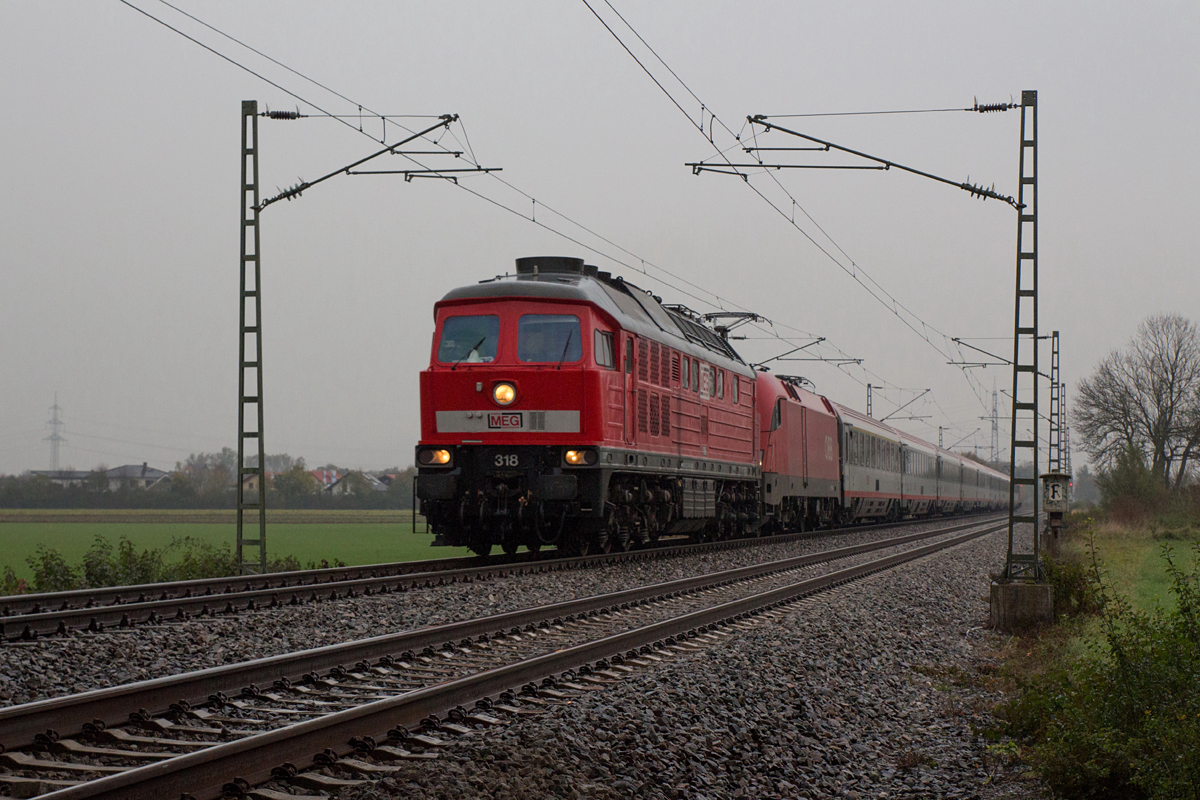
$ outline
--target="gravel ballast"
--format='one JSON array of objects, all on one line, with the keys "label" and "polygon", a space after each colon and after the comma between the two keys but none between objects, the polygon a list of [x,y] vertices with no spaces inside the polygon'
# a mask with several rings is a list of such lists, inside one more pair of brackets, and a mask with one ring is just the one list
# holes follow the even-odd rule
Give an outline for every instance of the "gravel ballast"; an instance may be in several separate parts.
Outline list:
[{"label": "gravel ballast", "polygon": [[991,759],[977,730],[990,722],[987,710],[996,699],[979,676],[1003,638],[986,630],[988,573],[1003,564],[1006,537],[999,533],[810,599],[784,617],[560,707],[477,738],[459,740],[436,761],[409,766],[386,780],[340,795],[355,800],[386,797],[607,798],[1005,798],[1038,796],[1037,785],[1024,773]]}]

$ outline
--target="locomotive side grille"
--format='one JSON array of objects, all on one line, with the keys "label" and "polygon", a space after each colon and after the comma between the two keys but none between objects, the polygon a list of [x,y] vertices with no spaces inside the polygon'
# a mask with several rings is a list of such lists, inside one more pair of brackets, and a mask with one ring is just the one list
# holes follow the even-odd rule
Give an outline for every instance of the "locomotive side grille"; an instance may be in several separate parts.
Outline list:
[{"label": "locomotive side grille", "polygon": [[649,369],[651,382],[656,384],[660,383],[660,345],[656,342],[652,342],[650,346],[650,364]]},{"label": "locomotive side grille", "polygon": [[638,378],[643,382],[648,380],[648,342],[644,339],[638,339]]},{"label": "locomotive side grille", "polygon": [[659,395],[651,392],[649,400],[649,433],[653,436],[658,436],[660,428],[660,416]]},{"label": "locomotive side grille", "polygon": [[649,433],[648,422],[647,392],[641,390],[637,392],[638,399],[637,404],[638,430],[642,433]]},{"label": "locomotive side grille", "polygon": [[661,404],[661,435],[670,437],[671,432],[671,424],[670,395],[664,395],[660,398]]},{"label": "locomotive side grille", "polygon": [[681,379],[680,356],[678,352],[672,352],[671,357],[669,382],[664,381],[664,385],[674,385],[679,383]]},{"label": "locomotive side grille", "polygon": [[546,431],[546,411],[528,411],[529,421],[528,429],[532,431]]}]

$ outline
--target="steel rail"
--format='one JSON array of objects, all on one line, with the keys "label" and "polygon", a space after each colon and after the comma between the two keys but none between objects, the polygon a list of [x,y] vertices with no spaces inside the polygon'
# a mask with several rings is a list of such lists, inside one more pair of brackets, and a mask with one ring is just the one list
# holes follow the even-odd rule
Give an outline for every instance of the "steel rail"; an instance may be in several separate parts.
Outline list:
[{"label": "steel rail", "polygon": [[466,677],[245,738],[43,795],[49,800],[138,800],[189,795],[202,800],[221,797],[225,784],[236,776],[254,785],[270,779],[274,767],[287,762],[301,769],[313,765],[315,755],[331,750],[339,755],[351,752],[350,739],[369,736],[382,739],[396,726],[415,727],[427,716],[538,679],[682,635],[746,617],[971,540],[1003,528],[992,526],[858,565],[653,624]]},{"label": "steel rail", "polygon": [[[700,543],[674,542],[650,549],[567,558],[554,558],[525,553],[494,562],[478,556],[419,562],[407,562],[269,574],[251,577],[244,576],[32,595],[26,613],[0,616],[0,640],[27,640],[71,630],[100,631],[114,626],[125,627],[200,614],[230,613],[315,600],[384,592],[405,591],[411,588],[487,579],[519,573],[573,569],[592,564],[620,563],[788,541],[829,534],[825,531]],[[34,612],[34,606],[87,598],[91,604]],[[906,522],[833,530],[868,530],[893,527]],[[147,594],[175,591],[176,595],[147,600]],[[0,605],[15,598],[0,598]]]},{"label": "steel rail", "polygon": [[550,619],[582,615],[617,606],[641,603],[821,562],[835,560],[989,524],[979,520],[956,526],[928,531],[687,578],[442,625],[389,634],[102,689],[58,697],[0,709],[0,745],[9,750],[32,745],[36,736],[51,730],[64,737],[76,735],[86,725],[99,720],[109,727],[126,722],[130,713],[140,709],[163,712],[174,703],[202,704],[217,692],[236,693],[251,685],[270,685],[281,677],[294,681],[307,674],[392,655],[518,628]]},{"label": "steel rail", "polygon": [[[288,571],[249,576],[244,575],[63,591],[0,596],[0,617],[9,617],[20,614],[42,613],[47,610],[113,605],[184,596],[188,594],[216,596],[233,592],[301,585],[311,585],[363,578],[460,569],[490,564],[488,559],[479,555],[452,558]],[[519,563],[535,560],[536,554],[521,553],[504,563]]]},{"label": "steel rail", "polygon": [[[524,552],[508,556],[469,556],[287,571],[251,576],[242,575],[72,590],[0,596],[0,618],[21,614],[40,613],[46,610],[112,605],[148,601],[154,596],[164,599],[183,596],[216,595],[266,588],[311,585],[372,577],[378,577],[526,563],[541,560],[568,560],[558,556],[556,549],[537,553]],[[770,541],[777,541],[780,537],[807,536],[841,530],[870,530],[883,527],[930,522],[926,519],[785,534],[769,537],[728,540],[730,544]],[[613,560],[650,551],[636,550],[616,553],[590,555],[579,559]],[[718,542],[695,544],[668,539],[663,548],[701,548]]]}]

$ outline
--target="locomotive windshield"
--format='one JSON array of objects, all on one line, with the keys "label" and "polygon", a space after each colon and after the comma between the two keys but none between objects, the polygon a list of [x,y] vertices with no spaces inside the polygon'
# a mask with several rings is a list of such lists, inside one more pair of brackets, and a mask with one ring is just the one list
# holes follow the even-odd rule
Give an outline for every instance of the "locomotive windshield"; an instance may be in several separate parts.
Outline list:
[{"label": "locomotive windshield", "polygon": [[438,350],[438,360],[444,363],[470,363],[491,362],[495,359],[499,335],[499,317],[494,315],[478,315],[474,316],[453,316],[446,319],[443,324],[440,344]]},{"label": "locomotive windshield", "polygon": [[518,327],[518,358],[523,363],[558,363],[579,361],[582,357],[582,341],[579,317],[572,315],[554,315],[533,314],[520,316]]}]

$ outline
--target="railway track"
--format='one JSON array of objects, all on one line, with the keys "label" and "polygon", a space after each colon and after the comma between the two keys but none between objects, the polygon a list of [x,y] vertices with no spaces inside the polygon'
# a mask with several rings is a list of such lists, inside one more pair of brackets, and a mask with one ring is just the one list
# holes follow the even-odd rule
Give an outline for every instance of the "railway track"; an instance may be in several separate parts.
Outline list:
[{"label": "railway track", "polygon": [[100,632],[108,629],[163,622],[366,595],[385,594],[454,583],[483,581],[529,572],[540,573],[770,544],[843,532],[887,528],[919,522],[914,521],[716,542],[690,543],[685,540],[669,541],[658,548],[560,559],[553,553],[524,553],[495,560],[478,556],[275,573],[258,576],[244,576],[0,597],[0,641],[28,641],[43,636],[78,631]]},{"label": "railway track", "polygon": [[[296,653],[1,709],[3,783],[26,792],[55,790],[48,798],[220,797],[223,792],[270,798],[270,791],[250,788],[269,779],[318,790],[334,789],[343,781],[387,774],[398,760],[432,758],[449,737],[466,735],[615,680],[725,636],[752,614],[764,614],[811,594],[1000,529],[1004,526],[977,520],[961,525],[604,595]],[[864,563],[841,565],[883,548],[896,551]],[[927,539],[940,539],[914,548],[898,549]]]}]

